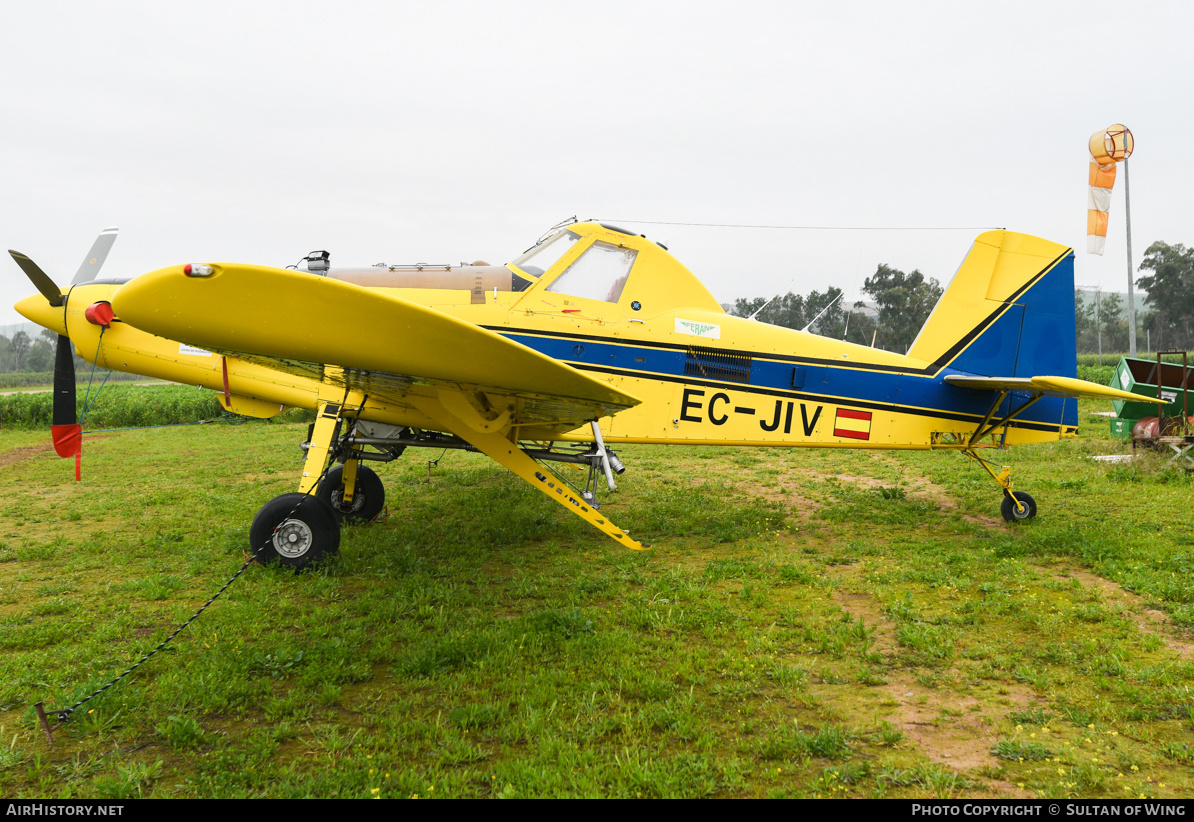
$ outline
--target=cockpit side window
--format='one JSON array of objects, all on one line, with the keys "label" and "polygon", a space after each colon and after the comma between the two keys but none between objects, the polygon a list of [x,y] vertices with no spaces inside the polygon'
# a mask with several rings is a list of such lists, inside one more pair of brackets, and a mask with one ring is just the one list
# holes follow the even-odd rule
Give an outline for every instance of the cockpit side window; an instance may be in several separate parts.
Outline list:
[{"label": "cockpit side window", "polygon": [[535,280],[526,278],[511,270],[511,291],[517,293],[527,290],[530,286],[534,284]]},{"label": "cockpit side window", "polygon": [[546,290],[566,295],[615,303],[619,300],[637,255],[637,251],[602,241],[597,241],[580,255]]},{"label": "cockpit side window", "polygon": [[537,244],[510,264],[535,277],[540,277],[565,255],[576,243],[581,236],[567,229],[556,234],[542,243]]}]

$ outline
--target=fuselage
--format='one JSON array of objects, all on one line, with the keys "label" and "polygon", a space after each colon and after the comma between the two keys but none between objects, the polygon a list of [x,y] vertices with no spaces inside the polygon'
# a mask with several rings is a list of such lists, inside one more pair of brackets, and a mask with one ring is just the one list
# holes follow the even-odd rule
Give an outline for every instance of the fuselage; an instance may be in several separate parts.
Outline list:
[{"label": "fuselage", "polygon": [[[903,355],[728,315],[694,275],[661,246],[639,235],[596,223],[578,223],[556,233],[508,265],[379,267],[312,273],[378,290],[489,330],[594,376],[643,402],[601,421],[602,433],[610,442],[873,448],[933,448],[964,441],[991,410],[992,393],[959,389],[944,382],[956,357],[1003,315],[993,316],[972,339],[933,350],[918,342],[928,358]],[[22,301],[17,309],[41,325],[68,333],[81,357],[98,365],[211,389],[226,395],[233,411],[267,417],[283,406],[315,407],[320,382],[146,333],[117,318],[106,330],[88,321],[84,312],[94,302],[111,302],[122,283],[113,279],[74,286],[64,307],[48,308],[39,296]],[[1075,413],[1062,400],[1045,400],[1000,431],[1000,445],[1052,440],[1076,427]],[[369,399],[360,416],[397,425],[435,429],[435,424],[412,407]],[[306,322],[331,334],[344,317],[321,317],[317,305],[309,318],[279,318],[279,322]],[[593,435],[587,427],[543,438],[587,440]],[[537,432],[528,429],[520,436],[535,440]]]}]

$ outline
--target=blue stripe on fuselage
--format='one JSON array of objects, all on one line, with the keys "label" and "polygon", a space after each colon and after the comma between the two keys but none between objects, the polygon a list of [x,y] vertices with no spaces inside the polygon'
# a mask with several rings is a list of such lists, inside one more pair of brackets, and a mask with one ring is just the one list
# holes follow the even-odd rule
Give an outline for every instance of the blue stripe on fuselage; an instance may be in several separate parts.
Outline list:
[{"label": "blue stripe on fuselage", "polygon": [[[506,332],[506,337],[555,359],[562,360],[577,368],[649,379],[663,379],[680,383],[717,385],[727,389],[773,395],[777,393],[863,407],[918,411],[939,417],[984,416],[988,412],[994,395],[989,391],[971,391],[948,385],[942,378],[959,371],[948,367],[935,376],[875,372],[815,364],[804,365],[753,358],[749,384],[714,380],[684,374],[686,352],[673,348],[658,348],[645,344],[609,343],[588,338],[581,340]],[[1061,399],[1042,398],[1019,420],[1056,425],[1062,418]],[[1000,413],[1006,413],[1006,402]]]}]

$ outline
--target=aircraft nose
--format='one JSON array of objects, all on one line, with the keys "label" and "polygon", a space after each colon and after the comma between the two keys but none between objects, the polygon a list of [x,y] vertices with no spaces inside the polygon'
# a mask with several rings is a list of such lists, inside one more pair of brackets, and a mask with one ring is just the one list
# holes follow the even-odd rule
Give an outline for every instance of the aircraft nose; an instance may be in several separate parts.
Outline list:
[{"label": "aircraft nose", "polygon": [[31,321],[45,328],[51,329],[60,335],[67,336],[67,331],[65,321],[65,306],[52,307],[42,294],[34,294],[19,301],[14,306],[17,311]]}]

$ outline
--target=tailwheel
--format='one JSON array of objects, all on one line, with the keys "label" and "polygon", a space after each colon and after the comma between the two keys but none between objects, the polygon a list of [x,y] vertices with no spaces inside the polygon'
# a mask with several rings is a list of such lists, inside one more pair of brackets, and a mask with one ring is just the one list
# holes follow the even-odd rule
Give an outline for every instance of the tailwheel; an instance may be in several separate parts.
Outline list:
[{"label": "tailwheel", "polygon": [[990,462],[980,457],[974,449],[968,448],[962,451],[963,455],[978,462],[1001,488],[1003,493],[1003,499],[1001,505],[1001,514],[1006,522],[1020,522],[1035,518],[1037,511],[1037,506],[1034,499],[1028,494],[1022,491],[1012,491],[1011,468],[1007,466],[1003,466],[1001,471],[997,473]]},{"label": "tailwheel", "polygon": [[309,565],[338,552],[340,539],[339,526],[336,515],[324,501],[304,493],[288,493],[275,498],[265,505],[257,514],[250,529],[250,545],[255,559],[264,564],[275,562],[298,569]]},{"label": "tailwheel", "polygon": [[349,523],[368,523],[378,516],[384,508],[385,498],[385,489],[382,480],[372,469],[358,464],[351,502],[345,503],[344,465],[337,465],[329,471],[318,487],[315,496],[327,504],[339,520]]},{"label": "tailwheel", "polygon": [[1016,491],[1005,494],[1001,504],[1001,513],[1006,522],[1020,522],[1035,518],[1037,511],[1037,506],[1034,499],[1024,491]]}]

